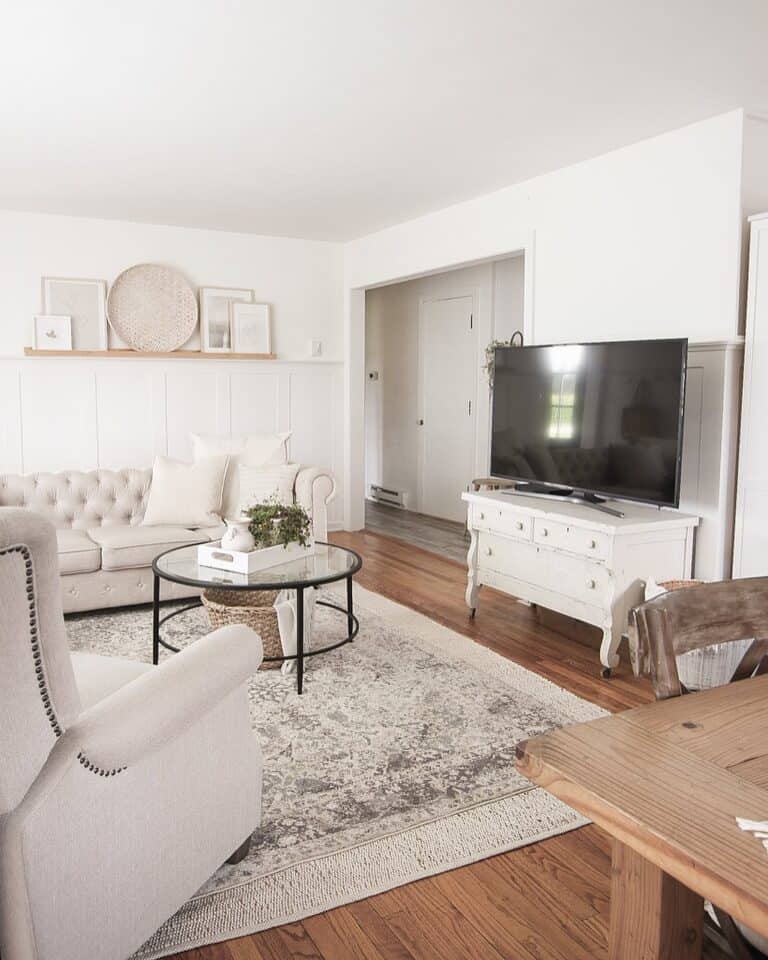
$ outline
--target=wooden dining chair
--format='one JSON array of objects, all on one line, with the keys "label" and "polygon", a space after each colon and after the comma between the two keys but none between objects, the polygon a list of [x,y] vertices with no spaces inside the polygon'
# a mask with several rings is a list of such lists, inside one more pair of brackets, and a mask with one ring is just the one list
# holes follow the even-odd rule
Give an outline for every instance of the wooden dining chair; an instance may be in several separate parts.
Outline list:
[{"label": "wooden dining chair", "polygon": [[[768,671],[768,577],[703,584],[667,592],[634,608],[630,614],[630,644],[633,663],[637,673],[649,674],[656,699],[661,700],[689,693],[678,677],[677,656],[712,645],[753,639],[728,682],[737,681]],[[736,960],[754,960],[765,955],[756,952],[757,938],[749,931],[744,932],[728,914],[713,906],[720,932],[725,938]]]},{"label": "wooden dining chair", "polygon": [[765,670],[768,651],[768,576],[703,584],[665,593],[634,608],[631,612],[632,659],[638,673],[650,676],[656,700],[661,700],[687,693],[679,678],[676,658],[680,655],[716,644],[753,639],[752,643],[736,668],[731,681],[743,679]]}]

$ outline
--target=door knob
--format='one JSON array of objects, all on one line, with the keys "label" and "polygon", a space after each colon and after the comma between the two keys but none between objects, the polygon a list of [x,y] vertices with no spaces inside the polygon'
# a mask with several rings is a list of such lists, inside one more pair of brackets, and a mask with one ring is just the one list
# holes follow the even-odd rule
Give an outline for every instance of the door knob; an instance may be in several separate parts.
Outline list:
[{"label": "door knob", "polygon": [[424,419],[419,419],[418,421],[418,425],[421,426],[425,425],[424,424]]},{"label": "door knob", "polygon": [[590,589],[595,589],[596,587],[596,581],[593,579],[589,579],[587,582],[587,587]]}]

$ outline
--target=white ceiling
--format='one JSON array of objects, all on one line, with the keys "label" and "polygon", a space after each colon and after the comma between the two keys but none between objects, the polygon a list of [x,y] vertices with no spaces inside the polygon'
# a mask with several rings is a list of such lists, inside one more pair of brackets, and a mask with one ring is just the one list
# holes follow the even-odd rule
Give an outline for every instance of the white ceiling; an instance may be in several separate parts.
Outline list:
[{"label": "white ceiling", "polygon": [[336,240],[348,239],[735,107],[768,115],[768,2],[764,0],[294,0],[98,0],[6,2],[0,34],[0,207]]}]

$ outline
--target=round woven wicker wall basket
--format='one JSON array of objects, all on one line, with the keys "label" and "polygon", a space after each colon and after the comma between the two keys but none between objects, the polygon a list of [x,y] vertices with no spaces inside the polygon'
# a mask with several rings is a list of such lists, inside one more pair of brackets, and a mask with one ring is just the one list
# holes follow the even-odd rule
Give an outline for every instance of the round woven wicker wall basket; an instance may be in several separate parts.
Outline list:
[{"label": "round woven wicker wall basket", "polygon": [[[264,657],[281,657],[283,653],[276,612],[273,605],[277,597],[277,591],[235,591],[210,588],[204,590],[201,596],[202,602],[207,612],[213,629],[234,624],[244,624],[250,627],[261,636]],[[280,669],[281,662],[262,663],[260,669]]]},{"label": "round woven wicker wall basket", "polygon": [[179,271],[167,266],[152,264],[140,264],[127,269],[119,275],[112,285],[107,300],[107,314],[110,325],[119,337],[134,350],[142,352],[172,352],[182,346],[194,333],[198,319],[198,310],[195,292],[187,280]]}]

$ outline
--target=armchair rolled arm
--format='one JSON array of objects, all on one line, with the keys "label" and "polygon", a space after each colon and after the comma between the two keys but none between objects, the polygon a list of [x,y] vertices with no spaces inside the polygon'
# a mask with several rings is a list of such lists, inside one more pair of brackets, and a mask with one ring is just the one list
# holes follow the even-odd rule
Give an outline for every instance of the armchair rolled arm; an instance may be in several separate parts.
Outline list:
[{"label": "armchair rolled arm", "polygon": [[323,541],[327,539],[327,506],[336,496],[336,485],[335,480],[329,472],[320,468],[310,466],[300,468],[296,476],[294,491],[295,499],[309,514],[312,520],[314,539]]},{"label": "armchair rolled arm", "polygon": [[87,711],[66,732],[63,739],[67,739],[83,765],[103,775],[112,775],[154,752],[176,738],[258,670],[263,654],[260,636],[244,625],[230,625],[212,632],[163,663],[113,693]]}]

